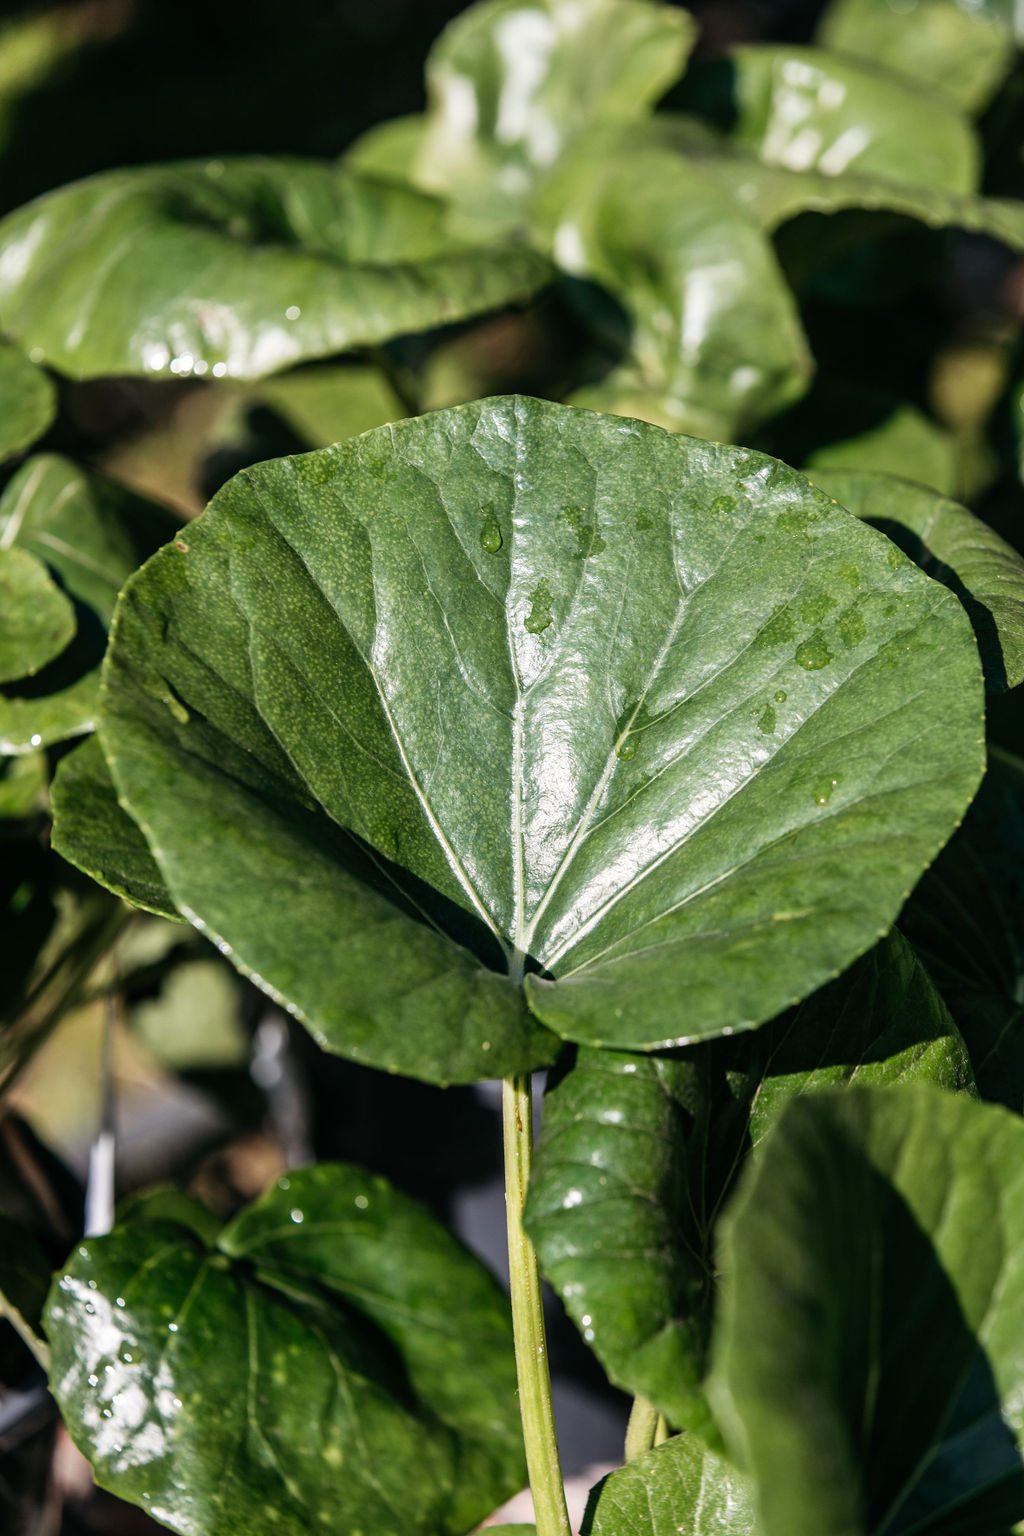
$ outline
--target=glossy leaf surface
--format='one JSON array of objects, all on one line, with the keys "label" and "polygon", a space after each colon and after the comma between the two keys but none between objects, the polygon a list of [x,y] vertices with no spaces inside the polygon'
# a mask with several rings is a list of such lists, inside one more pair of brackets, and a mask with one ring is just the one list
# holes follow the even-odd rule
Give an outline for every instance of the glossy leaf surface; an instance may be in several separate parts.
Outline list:
[{"label": "glossy leaf surface", "polygon": [[790,469],[749,450],[719,448],[638,424],[514,397],[436,412],[313,454],[253,467],[223,488],[205,518],[151,562],[126,591],[106,669],[103,745],[121,799],[144,830],[174,901],[341,1052],[417,1074],[454,1078],[552,1049],[529,1034],[517,982],[528,957],[556,980],[527,973],[524,987],[536,1015],[569,1038],[647,1048],[755,1024],[837,972],[877,937],[962,813],[980,777],[980,675],[970,627],[955,598]]},{"label": "glossy leaf surface", "polygon": [[5,488],[0,503],[0,542],[10,554],[27,554],[50,570],[74,609],[72,638],[46,666],[29,678],[19,678],[0,689],[0,752],[22,752],[89,730],[93,725],[98,687],[98,671],[118,590],[144,559],[179,530],[180,520],[171,512],[57,456],[41,455],[24,463]]},{"label": "glossy leaf surface", "polygon": [[714,1399],[724,1430],[753,1477],[764,1536],[845,1536],[849,1532],[1006,1531],[1024,1516],[1024,1469],[1019,1448],[1024,1360],[1024,1123],[1004,1110],[924,1087],[806,1097],[787,1107],[725,1222],[721,1253],[726,1286],[717,1331]]},{"label": "glossy leaf surface", "polygon": [[851,172],[963,193],[974,191],[978,173],[978,147],[970,124],[949,98],[907,79],[882,72],[856,59],[806,47],[764,45],[733,48],[724,64],[709,66],[694,82],[695,102],[705,93],[712,112],[732,121],[730,131],[735,141],[753,150],[765,163],[798,172],[816,171],[831,178]]},{"label": "glossy leaf surface", "polygon": [[604,1478],[592,1492],[581,1530],[584,1536],[677,1536],[681,1530],[688,1536],[755,1536],[753,1503],[749,1483],[734,1466],[705,1447],[693,1436],[682,1434]]},{"label": "glossy leaf surface", "polygon": [[1015,59],[1011,7],[996,0],[922,0],[907,8],[873,0],[831,0],[817,31],[817,41],[825,47],[861,57],[875,65],[902,72],[917,81],[927,81],[943,89],[969,112],[983,107]]},{"label": "glossy leaf surface", "polygon": [[550,225],[551,246],[560,267],[607,287],[621,305],[630,325],[625,359],[607,378],[577,395],[578,403],[649,418],[661,425],[707,437],[733,438],[801,396],[808,383],[813,365],[790,292],[768,240],[703,169],[673,153],[655,150],[615,154],[613,138],[597,136],[550,181],[538,216]]},{"label": "glossy leaf surface", "polygon": [[880,472],[811,467],[806,472],[815,482],[857,516],[869,521],[896,542],[927,574],[944,583],[959,596],[972,620],[990,692],[1014,687],[1024,679],[1024,560],[1018,552],[965,508],[923,486]]},{"label": "glossy leaf surface", "polygon": [[750,1146],[759,1142],[786,1102],[796,1094],[849,1083],[933,1082],[954,1090],[971,1083],[970,1068],[952,1018],[907,944],[894,933],[827,988],[754,1033],[661,1058],[581,1049],[571,1070],[548,1090],[527,1208],[527,1223],[546,1276],[615,1383],[650,1400],[676,1424],[710,1432],[702,1389],[713,1297],[713,1230],[718,1211]]},{"label": "glossy leaf surface", "polygon": [[930,971],[957,1020],[969,1051],[981,1094],[1024,1114],[1024,826],[1024,764],[1011,755],[991,747],[985,780],[960,829],[918,885],[899,923]]},{"label": "glossy leaf surface", "polygon": [[0,462],[29,448],[44,433],[57,413],[54,387],[49,377],[18,348],[0,340]]},{"label": "glossy leaf surface", "polygon": [[134,820],[120,807],[99,742],[91,738],[61,760],[53,781],[52,796],[54,818],[52,845],[58,853],[107,889],[145,910],[181,921],[143,835]]},{"label": "glossy leaf surface", "polygon": [[697,29],[684,11],[634,0],[488,0],[455,19],[433,48],[427,64],[428,111],[423,139],[414,163],[422,184],[442,190],[490,221],[514,223],[517,209],[539,175],[547,171],[580,132],[595,123],[620,123],[644,117],[681,72]]},{"label": "glossy leaf surface", "polygon": [[363,1530],[379,1536],[460,1536],[519,1486],[523,1473],[508,1304],[488,1272],[414,1202],[360,1169],[324,1164],[286,1177],[223,1231],[214,1250],[206,1249],[191,1227],[142,1219],[81,1246],[51,1293],[46,1324],[53,1348],[52,1383],[71,1433],[92,1461],[97,1480],[185,1536],[225,1536],[244,1530],[254,1535],[307,1536],[310,1529]]},{"label": "glossy leaf surface", "polygon": [[71,603],[52,580],[44,564],[26,549],[0,547],[0,681],[6,682],[35,674],[61,651],[74,633],[75,619]]},{"label": "glossy leaf surface", "polygon": [[51,193],[9,216],[0,226],[0,319],[14,337],[73,378],[126,374],[259,378],[301,361],[437,326],[526,298],[546,282],[549,268],[537,254],[525,250],[481,251],[459,246],[445,231],[443,205],[423,193],[311,161],[238,158],[109,172]]}]

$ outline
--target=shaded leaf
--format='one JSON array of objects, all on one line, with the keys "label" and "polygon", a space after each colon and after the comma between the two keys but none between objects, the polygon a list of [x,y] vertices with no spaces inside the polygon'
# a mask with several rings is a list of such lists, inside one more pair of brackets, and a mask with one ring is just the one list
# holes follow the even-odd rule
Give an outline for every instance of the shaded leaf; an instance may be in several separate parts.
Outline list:
[{"label": "shaded leaf", "polygon": [[251,1040],[242,1023],[238,975],[215,956],[175,966],[165,977],[158,997],[140,1000],[130,1011],[131,1028],[161,1065],[171,1070],[184,1071],[228,1066],[247,1069],[251,1053]]},{"label": "shaded leaf", "polygon": [[102,741],[121,798],[144,829],[174,902],[340,1052],[422,1076],[490,1075],[554,1047],[527,1025],[518,980],[538,1016],[569,1038],[648,1048],[758,1023],[838,971],[890,924],[912,883],[958,820],[980,776],[979,675],[974,640],[959,604],[883,539],[774,460],[530,399],[470,404],[398,424],[321,452],[253,467],[223,488],[206,515],[127,587],[107,664]]},{"label": "shaded leaf", "polygon": [[223,1231],[214,1250],[206,1250],[190,1227],[138,1219],[80,1247],[50,1297],[47,1324],[53,1348],[52,1384],[72,1436],[90,1459],[98,1481],[180,1533],[304,1536],[313,1528],[362,1529],[379,1536],[459,1536],[520,1486],[524,1472],[507,1301],[487,1271],[421,1208],[381,1180],[352,1167],[325,1164],[288,1175]]},{"label": "shaded leaf", "polygon": [[0,821],[21,819],[45,808],[48,773],[45,755],[41,751],[0,759]]},{"label": "shaded leaf", "polygon": [[966,1041],[981,1094],[1024,1114],[1024,881],[1024,763],[997,748],[990,748],[988,769],[980,791],[966,816],[962,827],[918,885],[900,917],[900,925],[927,966],[948,1003]]},{"label": "shaded leaf", "polygon": [[51,1266],[33,1234],[26,1228],[0,1213],[0,1317],[10,1322],[27,1346],[44,1364],[48,1364],[48,1349],[42,1327],[44,1307],[51,1280]]},{"label": "shaded leaf", "polygon": [[67,646],[32,678],[20,678],[0,689],[0,752],[23,752],[91,729],[96,705],[99,667],[117,594],[125,580],[150,553],[177,533],[181,521],[164,508],[54,455],[39,455],[20,467],[0,496],[0,540],[9,554],[28,555],[47,566],[73,606],[74,632]]},{"label": "shaded leaf", "polygon": [[952,96],[966,111],[982,109],[1011,65],[1015,56],[1012,7],[998,0],[964,3],[960,0],[920,0],[907,10],[873,0],[831,0],[817,29],[817,40],[821,45],[903,73],[917,81],[930,82]]},{"label": "shaded leaf", "polygon": [[1024,679],[1024,561],[1020,554],[965,508],[927,488],[879,471],[813,466],[806,471],[811,479],[848,509],[888,535],[925,573],[942,582],[961,599],[974,627],[989,692],[1014,687]]},{"label": "shaded leaf", "polygon": [[91,738],[62,759],[51,786],[54,816],[52,847],[71,863],[112,892],[146,910],[182,923],[144,836],[135,821],[120,806],[99,742]]},{"label": "shaded leaf", "polygon": [[603,1479],[592,1491],[582,1526],[583,1536],[677,1536],[681,1530],[688,1536],[753,1536],[756,1530],[750,1484],[734,1466],[702,1445],[693,1435],[677,1436]]},{"label": "shaded leaf", "polygon": [[945,496],[954,495],[957,484],[958,462],[957,446],[952,436],[932,422],[914,407],[904,404],[896,407],[878,426],[828,443],[814,450],[802,467],[815,483],[822,483],[815,471],[878,471],[922,484]]},{"label": "shaded leaf", "polygon": [[671,152],[653,150],[616,154],[614,137],[595,135],[550,181],[537,208],[537,220],[547,228],[554,257],[567,272],[599,282],[615,296],[628,322],[625,358],[605,380],[576,394],[577,403],[648,418],[664,426],[728,441],[798,398],[807,386],[813,366],[791,294],[768,241],[730,197],[700,167]]},{"label": "shaded leaf", "polygon": [[846,1533],[973,1531],[1003,1533],[1024,1516],[1024,1470],[1019,1449],[1024,1381],[1024,1267],[1024,1123],[1004,1110],[919,1086],[804,1097],[787,1107],[723,1224],[721,1254],[725,1291],[716,1331],[713,1399],[728,1439],[751,1473],[765,1536],[828,1536]]},{"label": "shaded leaf", "polygon": [[978,144],[969,122],[949,98],[913,80],[878,70],[855,58],[787,44],[742,46],[731,49],[724,60],[695,71],[687,83],[687,101],[729,129],[731,139],[753,151],[766,164],[797,172],[816,171],[832,179],[852,172],[964,194],[975,190],[979,166]]},{"label": "shaded leaf", "polygon": [[312,366],[269,380],[260,387],[257,398],[277,411],[294,431],[312,447],[326,446],[409,414],[379,368],[365,363],[330,366]]},{"label": "shaded leaf", "polygon": [[56,415],[56,402],[54,388],[49,376],[15,346],[0,340],[0,462],[21,452],[33,444],[46,430]]},{"label": "shaded leaf", "polygon": [[[427,65],[428,112],[415,164],[415,177],[424,185],[452,195],[469,214],[489,225],[514,224],[538,176],[546,172],[581,131],[596,123],[619,123],[645,117],[663,92],[679,77],[697,32],[686,12],[640,0],[492,0],[473,6],[450,25],[432,49]],[[391,132],[387,154],[393,154],[396,131],[404,148],[413,132],[404,126]]]},{"label": "shaded leaf", "polygon": [[8,1021],[18,1016],[23,999],[23,994],[37,957],[52,932],[57,914],[52,897],[52,873],[44,851],[36,838],[16,836],[9,840],[5,836],[0,864],[0,1019]]},{"label": "shaded leaf", "polygon": [[28,550],[16,548],[0,548],[0,682],[6,682],[35,674],[61,651],[74,633],[75,619],[72,604],[52,580],[45,566]]},{"label": "shaded leaf", "polygon": [[922,1080],[957,1089],[971,1082],[964,1049],[949,1013],[907,944],[894,933],[829,986],[755,1033],[659,1058],[580,1049],[573,1068],[548,1089],[527,1206],[527,1223],[545,1274],[614,1383],[653,1402],[674,1423],[714,1437],[702,1388],[714,1293],[713,1225],[750,1145],[758,1143],[790,1097],[815,1089],[854,1082],[895,1083]]},{"label": "shaded leaf", "polygon": [[312,358],[443,324],[527,298],[546,282],[550,271],[541,256],[525,250],[481,251],[460,246],[445,230],[443,204],[410,188],[358,176],[343,168],[303,160],[239,158],[108,172],[43,196],[0,223],[0,318],[13,336],[72,377],[130,374],[258,378]]},{"label": "shaded leaf", "polygon": [[216,1246],[222,1224],[212,1212],[199,1200],[170,1184],[163,1184],[136,1191],[117,1203],[115,1223],[120,1227],[144,1222],[149,1224],[162,1223],[185,1228],[199,1238],[204,1245],[211,1248]]}]

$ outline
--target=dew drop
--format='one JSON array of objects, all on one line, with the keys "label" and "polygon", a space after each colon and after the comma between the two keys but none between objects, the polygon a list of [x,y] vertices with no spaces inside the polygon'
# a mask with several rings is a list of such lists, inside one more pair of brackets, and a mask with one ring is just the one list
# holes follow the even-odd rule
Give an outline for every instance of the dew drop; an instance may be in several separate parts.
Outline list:
[{"label": "dew drop", "polygon": [[125,1298],[119,1296],[115,1298],[115,1305],[120,1308],[124,1308],[126,1304]]},{"label": "dew drop", "polygon": [[787,695],[786,691],[781,689],[775,692],[774,699],[776,703],[784,703],[787,699]]},{"label": "dew drop", "polygon": [[359,1195],[355,1197],[354,1203],[358,1209],[364,1210],[368,1208],[369,1202],[368,1198],[364,1195]]},{"label": "dew drop", "polygon": [[817,630],[797,647],[794,660],[805,670],[820,670],[829,664],[833,658],[833,654],[828,647],[821,630]]},{"label": "dew drop", "polygon": [[94,1372],[87,1377],[88,1386],[93,1387],[97,1387],[99,1380],[99,1378]]},{"label": "dew drop", "polygon": [[633,759],[636,755],[638,748],[638,743],[635,736],[627,736],[618,742],[615,750],[617,757],[625,761]]},{"label": "dew drop", "polygon": [[33,747],[39,747],[42,743],[42,736],[37,733],[30,736],[30,745]]},{"label": "dew drop", "polygon": [[301,310],[300,306],[294,304],[287,307],[285,311],[286,318],[293,321],[299,319],[301,315]]},{"label": "dew drop", "polygon": [[812,788],[812,798],[817,805],[824,805],[828,803],[834,790],[840,782],[840,776],[824,776],[816,781]]},{"label": "dew drop", "polygon": [[175,1333],[179,1330],[179,1326],[177,1322],[172,1322],[168,1323],[167,1327],[169,1332]]},{"label": "dew drop", "polygon": [[776,727],[776,712],[771,704],[767,704],[765,707],[758,720],[758,729],[761,734],[767,735],[774,734]]},{"label": "dew drop", "polygon": [[711,506],[711,513],[718,515],[723,515],[733,510],[735,506],[735,498],[727,495],[716,497]]},{"label": "dew drop", "polygon": [[500,527],[492,505],[488,505],[485,511],[480,537],[481,546],[488,553],[495,554],[502,548],[503,540]]},{"label": "dew drop", "polygon": [[304,1221],[304,1214],[302,1210],[294,1207],[290,1212],[290,1218],[293,1223],[300,1224]]},{"label": "dew drop", "polygon": [[227,363],[220,361],[214,364],[211,371],[214,377],[220,378],[225,376],[227,372]]},{"label": "dew drop", "polygon": [[85,1312],[90,1315],[94,1315],[96,1311],[95,1306],[90,1302],[86,1302],[84,1308]]},{"label": "dew drop", "polygon": [[108,1419],[112,1418],[112,1410],[108,1407],[106,1407],[101,1410],[101,1414],[103,1418]]},{"label": "dew drop", "polygon": [[542,579],[530,595],[531,609],[524,622],[525,629],[531,634],[539,634],[551,624],[552,618],[551,606],[552,596],[547,580]]}]

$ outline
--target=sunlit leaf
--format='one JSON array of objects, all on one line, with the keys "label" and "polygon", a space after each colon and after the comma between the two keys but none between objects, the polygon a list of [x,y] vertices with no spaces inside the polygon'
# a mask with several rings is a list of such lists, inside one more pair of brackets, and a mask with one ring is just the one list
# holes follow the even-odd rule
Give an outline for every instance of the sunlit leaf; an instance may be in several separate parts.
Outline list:
[{"label": "sunlit leaf", "polygon": [[581,1530],[584,1536],[677,1536],[681,1530],[688,1536],[755,1536],[754,1508],[749,1483],[734,1466],[702,1445],[694,1436],[684,1435],[672,1439],[603,1479],[593,1490]]},{"label": "sunlit leaf", "polygon": [[44,433],[56,414],[55,392],[50,378],[15,346],[0,340],[0,462],[27,449]]},{"label": "sunlit leaf", "polygon": [[34,554],[20,547],[0,548],[0,683],[32,676],[62,651],[75,630],[75,617],[72,604],[51,578],[46,567]]}]

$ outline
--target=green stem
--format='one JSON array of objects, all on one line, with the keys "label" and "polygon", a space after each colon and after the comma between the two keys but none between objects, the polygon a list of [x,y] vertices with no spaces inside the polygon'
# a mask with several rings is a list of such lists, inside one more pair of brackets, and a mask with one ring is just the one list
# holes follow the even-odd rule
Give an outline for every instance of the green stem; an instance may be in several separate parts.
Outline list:
[{"label": "green stem", "polygon": [[654,1439],[654,1446],[657,1447],[664,1443],[670,1436],[668,1422],[663,1414],[659,1414],[658,1416]]},{"label": "green stem", "polygon": [[634,1400],[627,1426],[624,1451],[624,1459],[627,1463],[637,1459],[655,1446],[659,1417],[658,1410],[643,1397],[637,1396]]},{"label": "green stem", "polygon": [[524,1228],[522,1219],[532,1157],[532,1097],[530,1075],[517,1075],[503,1081],[503,1122],[508,1243],[512,1312],[520,1405],[529,1481],[534,1504],[537,1536],[571,1536],[553,1416],[539,1270],[535,1252]]}]

